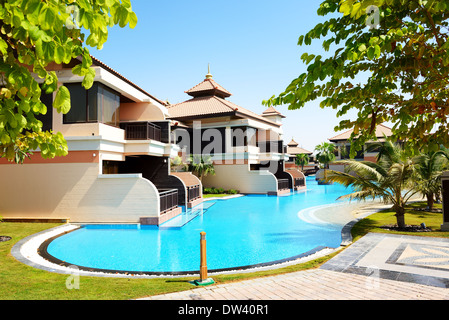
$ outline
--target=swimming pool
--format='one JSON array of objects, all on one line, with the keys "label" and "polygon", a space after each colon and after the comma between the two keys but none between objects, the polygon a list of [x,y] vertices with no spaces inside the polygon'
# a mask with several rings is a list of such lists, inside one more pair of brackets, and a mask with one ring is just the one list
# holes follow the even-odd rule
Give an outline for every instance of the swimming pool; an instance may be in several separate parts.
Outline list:
[{"label": "swimming pool", "polygon": [[149,273],[179,273],[199,270],[199,233],[204,230],[207,234],[207,262],[209,271],[224,269],[235,269],[281,261],[298,256],[319,247],[338,247],[341,242],[341,232],[342,226],[323,223],[316,223],[298,213],[305,209],[323,205],[336,203],[336,199],[341,195],[348,193],[345,187],[337,184],[331,185],[318,185],[313,178],[307,178],[307,191],[298,192],[285,196],[246,195],[242,197],[226,200],[208,201],[191,212],[193,220],[169,221],[160,226],[120,225],[86,225],[79,229],[54,239],[46,245],[46,251],[50,256],[65,262],[85,268],[106,270]]}]

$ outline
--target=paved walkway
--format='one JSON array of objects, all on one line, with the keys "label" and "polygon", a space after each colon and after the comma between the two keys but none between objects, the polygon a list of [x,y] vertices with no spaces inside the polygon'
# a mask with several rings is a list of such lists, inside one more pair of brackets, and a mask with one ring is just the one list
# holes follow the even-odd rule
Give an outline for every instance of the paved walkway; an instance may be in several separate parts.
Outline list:
[{"label": "paved walkway", "polygon": [[382,234],[368,234],[326,263],[321,268],[255,279],[232,283],[193,288],[187,291],[143,298],[149,300],[310,300],[419,300],[449,300],[449,240],[445,239],[409,236],[402,236]]},{"label": "paved walkway", "polygon": [[363,275],[349,274],[320,269],[316,269],[244,281],[234,283],[208,286],[181,292],[149,297],[143,300],[337,300],[341,299],[348,300],[400,300],[421,299],[432,300],[449,299],[449,289],[437,288],[429,286],[384,279],[374,279]]}]

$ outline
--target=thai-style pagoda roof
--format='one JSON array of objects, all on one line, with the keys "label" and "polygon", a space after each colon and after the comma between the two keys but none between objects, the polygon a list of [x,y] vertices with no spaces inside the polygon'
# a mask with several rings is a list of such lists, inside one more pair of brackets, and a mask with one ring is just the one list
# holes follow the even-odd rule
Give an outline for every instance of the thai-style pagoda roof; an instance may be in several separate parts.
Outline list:
[{"label": "thai-style pagoda roof", "polygon": [[[390,137],[392,134],[392,129],[382,124],[376,125],[376,129],[375,133],[377,139],[385,137],[383,136]],[[332,142],[344,141],[349,140],[350,137],[353,131],[353,129],[351,129],[335,136],[329,139],[328,140]]]},{"label": "thai-style pagoda roof", "polygon": [[268,108],[261,114],[264,116],[279,116],[283,118],[287,118],[283,115],[273,107],[272,106]]},{"label": "thai-style pagoda roof", "polygon": [[209,69],[209,71],[205,78],[201,83],[186,91],[186,93],[194,98],[177,104],[167,106],[171,119],[190,120],[197,118],[202,118],[226,116],[234,116],[242,118],[252,118],[269,124],[278,127],[282,124],[276,123],[258,114],[235,104],[225,99],[226,98],[232,95],[231,93],[213,80]]}]

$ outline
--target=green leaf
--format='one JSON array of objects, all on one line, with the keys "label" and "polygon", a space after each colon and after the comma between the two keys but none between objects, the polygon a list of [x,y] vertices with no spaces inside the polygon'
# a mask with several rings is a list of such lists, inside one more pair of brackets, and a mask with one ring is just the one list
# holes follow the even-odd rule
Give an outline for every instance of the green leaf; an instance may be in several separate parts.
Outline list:
[{"label": "green leaf", "polygon": [[118,18],[118,22],[120,27],[125,27],[128,22],[128,18],[129,12],[123,7],[119,7],[116,13],[116,14]]},{"label": "green leaf", "polygon": [[91,88],[94,82],[94,81],[96,74],[95,69],[91,68],[89,68],[88,72],[85,76],[82,82],[82,86],[86,89],[87,89]]},{"label": "green leaf", "polygon": [[369,47],[368,52],[367,50],[367,55],[368,59],[373,60],[374,58],[375,51],[374,47]]},{"label": "green leaf", "polygon": [[1,51],[2,55],[6,55],[7,53],[8,45],[4,40],[0,38],[0,53]]},{"label": "green leaf", "polygon": [[130,12],[129,15],[129,26],[132,30],[133,29],[136,27],[138,20],[137,16],[134,12]]},{"label": "green leaf", "polygon": [[65,54],[66,54],[63,46],[61,45],[57,45],[54,54],[55,63],[60,64],[64,61],[65,61]]},{"label": "green leaf", "polygon": [[58,90],[54,101],[54,106],[57,110],[60,113],[67,114],[70,110],[71,105],[70,94],[69,90],[65,86],[61,86]]},{"label": "green leaf", "polygon": [[374,54],[376,58],[379,58],[381,54],[381,50],[380,46],[376,44],[374,47]]},{"label": "green leaf", "polygon": [[42,29],[47,30],[51,29],[52,27],[55,22],[56,16],[55,12],[53,8],[47,5],[43,5],[41,9],[38,20],[40,24]]}]

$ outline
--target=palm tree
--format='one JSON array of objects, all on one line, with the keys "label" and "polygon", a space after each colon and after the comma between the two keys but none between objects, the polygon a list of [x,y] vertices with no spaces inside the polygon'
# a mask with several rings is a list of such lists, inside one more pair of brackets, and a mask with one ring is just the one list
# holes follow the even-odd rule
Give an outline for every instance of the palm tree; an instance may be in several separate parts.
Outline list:
[{"label": "palm tree", "polygon": [[214,167],[213,162],[210,156],[193,155],[193,157],[191,154],[190,159],[189,170],[197,174],[201,182],[203,177],[209,175],[209,174],[214,175],[215,175],[215,171]]},{"label": "palm tree", "polygon": [[322,144],[316,146],[315,149],[318,153],[316,157],[319,162],[324,165],[324,181],[327,181],[327,171],[329,168],[329,163],[335,160],[336,156],[335,153],[336,149],[336,145],[327,142],[323,142]]},{"label": "palm tree", "polygon": [[301,171],[304,171],[304,166],[308,164],[309,162],[309,156],[307,154],[301,153],[296,155],[295,164],[299,166],[301,166]]},{"label": "palm tree", "polygon": [[440,177],[444,170],[447,163],[447,159],[444,153],[444,150],[434,152],[430,152],[421,154],[413,159],[415,163],[416,171],[416,184],[414,188],[426,197],[428,210],[432,210],[436,196],[437,198],[441,191],[441,186]]},{"label": "palm tree", "polygon": [[330,170],[326,180],[341,183],[347,187],[352,186],[353,192],[339,198],[345,198],[361,200],[380,198],[386,203],[392,203],[396,218],[398,227],[402,228],[405,227],[405,206],[412,196],[418,192],[413,189],[413,178],[415,173],[414,164],[408,155],[400,146],[389,141],[382,144],[376,144],[371,147],[380,149],[376,163],[365,161],[348,160],[338,161],[338,164],[346,165],[346,172],[341,172]]}]

